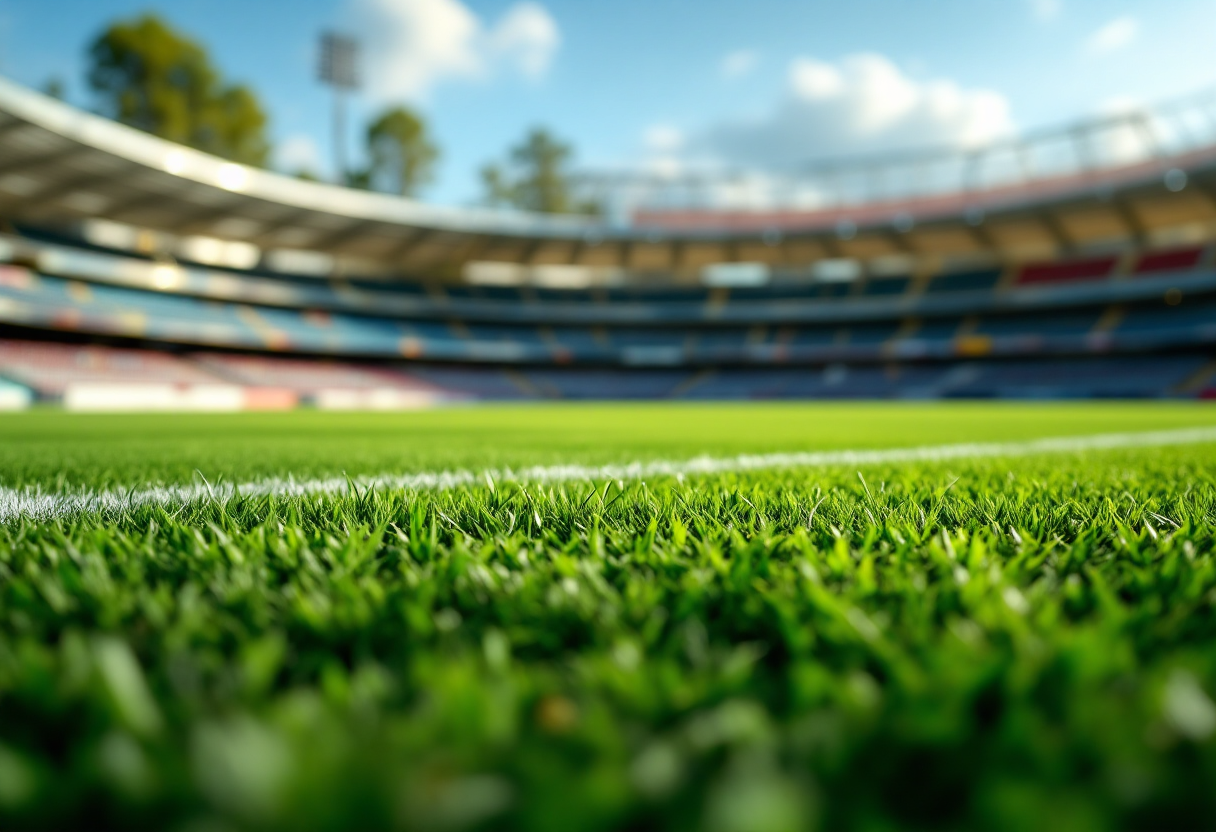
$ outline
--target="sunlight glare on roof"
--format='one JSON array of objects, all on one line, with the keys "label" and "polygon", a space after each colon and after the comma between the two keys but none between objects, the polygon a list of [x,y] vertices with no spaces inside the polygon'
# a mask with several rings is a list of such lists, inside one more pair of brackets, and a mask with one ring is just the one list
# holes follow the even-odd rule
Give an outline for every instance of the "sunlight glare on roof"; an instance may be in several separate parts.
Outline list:
[{"label": "sunlight glare on roof", "polygon": [[166,152],[163,162],[163,169],[167,172],[174,175],[181,175],[186,170],[186,154],[180,150],[175,149]]},{"label": "sunlight glare on roof", "polygon": [[244,189],[248,181],[248,171],[244,166],[232,163],[227,163],[220,166],[217,176],[217,184],[226,190],[233,191],[240,191]]}]

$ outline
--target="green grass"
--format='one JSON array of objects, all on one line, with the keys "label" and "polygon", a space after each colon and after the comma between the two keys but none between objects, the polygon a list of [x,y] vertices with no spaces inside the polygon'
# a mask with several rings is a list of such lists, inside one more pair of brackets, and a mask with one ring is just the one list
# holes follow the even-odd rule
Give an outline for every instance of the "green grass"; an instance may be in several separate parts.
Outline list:
[{"label": "green grass", "polygon": [[395,472],[577,462],[601,463],[650,458],[682,459],[695,456],[847,448],[891,447],[971,441],[993,441],[1216,424],[1216,410],[1195,403],[975,404],[784,404],[762,405],[592,405],[495,407],[440,410],[409,414],[321,413],[202,415],[84,415],[45,410],[0,417],[0,486],[79,484],[98,486],[191,481],[198,471],[212,481],[222,477],[232,482],[287,473],[298,476]]},{"label": "green grass", "polygon": [[[678,829],[741,832],[798,830],[1070,830],[1207,828],[1216,806],[1216,444],[1131,451],[724,475],[646,481],[483,486],[433,493],[361,491],[305,498],[244,498],[0,527],[0,828],[265,829]],[[406,415],[295,414],[229,417],[90,417],[44,412],[0,419],[0,484],[115,487],[274,474],[360,474],[561,462],[601,462],[747,452],[896,446],[1211,425],[1216,411],[1191,405],[1058,405],[665,407],[635,406],[473,409]]]}]

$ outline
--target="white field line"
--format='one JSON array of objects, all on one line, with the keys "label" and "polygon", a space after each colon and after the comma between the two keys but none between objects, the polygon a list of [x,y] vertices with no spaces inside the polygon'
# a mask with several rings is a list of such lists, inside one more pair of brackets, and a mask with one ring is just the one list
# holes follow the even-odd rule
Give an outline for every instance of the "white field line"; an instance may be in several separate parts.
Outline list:
[{"label": "white field line", "polygon": [[271,478],[249,483],[212,485],[202,482],[187,485],[96,491],[86,489],[50,494],[34,487],[20,490],[0,488],[0,524],[9,524],[21,519],[46,520],[99,512],[119,512],[152,504],[173,508],[200,501],[221,501],[239,496],[298,496],[344,493],[352,487],[403,490],[439,490],[481,483],[552,483],[599,480],[626,480],[785,468],[809,468],[1036,455],[1185,445],[1216,442],[1216,426],[1158,431],[1088,435],[990,443],[967,443],[884,449],[776,453],[722,457],[703,456],[682,461],[659,460],[595,466],[575,465],[536,466],[515,470],[509,469],[487,470],[477,473],[461,470],[351,478],[330,478],[298,481],[291,478]]}]

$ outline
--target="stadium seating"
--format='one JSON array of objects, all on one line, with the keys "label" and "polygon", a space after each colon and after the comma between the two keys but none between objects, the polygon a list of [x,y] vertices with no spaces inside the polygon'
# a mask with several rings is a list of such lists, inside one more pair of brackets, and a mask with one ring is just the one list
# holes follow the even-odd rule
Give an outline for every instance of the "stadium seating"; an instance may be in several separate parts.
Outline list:
[{"label": "stadium seating", "polygon": [[1138,334],[1151,333],[1167,337],[1188,332],[1198,337],[1216,334],[1216,297],[1190,299],[1183,296],[1174,305],[1164,301],[1150,305],[1140,305],[1127,310],[1118,324],[1116,331],[1121,334]]},{"label": "stadium seating", "polygon": [[1024,267],[1020,272],[1016,282],[1021,285],[1045,284],[1087,280],[1099,280],[1110,276],[1119,258],[1112,256],[1059,262],[1038,263]]},{"label": "stadium seating", "polygon": [[323,409],[395,409],[430,406],[435,404],[465,400],[466,395],[389,368],[361,366],[322,360],[304,360],[262,356],[199,353],[191,355],[191,360],[219,377],[240,385],[264,402],[285,401],[309,403]]},{"label": "stadium seating", "polygon": [[879,296],[900,295],[906,292],[910,284],[911,278],[907,276],[867,280],[862,287],[862,294],[868,296]]},{"label": "stadium seating", "polygon": [[215,410],[280,409],[306,404],[329,409],[403,409],[467,400],[469,395],[394,369],[332,362],[253,355],[205,353],[171,353],[146,349],[119,349],[103,346],[34,341],[0,340],[0,409],[27,406],[35,397],[78,410]]},{"label": "stadium seating", "polygon": [[1193,269],[1199,266],[1206,252],[1204,248],[1196,247],[1180,248],[1146,253],[1139,258],[1133,272],[1138,275],[1160,275],[1168,273]]},{"label": "stadium seating", "polygon": [[0,367],[9,378],[23,383],[42,394],[60,394],[75,383],[106,383],[127,384],[142,383],[185,386],[226,384],[225,380],[190,362],[164,352],[44,342],[31,342],[0,340]]},{"label": "stadium seating", "polygon": [[66,408],[78,410],[240,410],[251,406],[242,389],[184,360],[162,352],[49,343],[0,341],[0,373],[26,386],[42,398],[62,402]]},{"label": "stadium seating", "polygon": [[988,291],[994,288],[1001,276],[1001,271],[993,269],[975,271],[965,271],[936,275],[930,282],[926,290],[930,293],[977,291]]},{"label": "stadium seating", "polygon": [[980,320],[976,332],[999,337],[1083,336],[1089,333],[1098,321],[1100,310],[1091,309],[1077,311],[1067,310],[1032,314],[1026,313],[997,316],[986,316]]},{"label": "stadium seating", "polygon": [[[161,386],[157,407],[272,407],[308,404],[323,407],[405,407],[460,400],[535,397],[918,397],[964,395],[1174,395],[1187,368],[1204,366],[1216,341],[1216,277],[1211,250],[1197,246],[987,268],[951,269],[917,278],[903,274],[824,283],[785,277],[769,285],[723,288],[669,285],[564,289],[462,285],[435,287],[415,281],[362,278],[321,279],[258,268],[247,271],[157,261],[50,233],[6,237],[14,264],[0,267],[0,323],[11,335],[64,333],[173,347],[176,353],[10,342],[0,354],[0,379],[35,396],[90,407],[112,406],[119,387]],[[73,391],[91,382],[109,387],[90,400]],[[407,371],[357,363],[409,361]],[[1146,350],[1184,352],[1171,358],[1140,355]],[[1060,377],[1084,369],[1087,379]]]},{"label": "stadium seating", "polygon": [[943,396],[973,398],[1143,398],[1182,394],[1188,380],[1210,362],[1209,357],[1197,355],[1151,355],[1045,361],[988,362],[980,366],[975,377],[941,392]]}]

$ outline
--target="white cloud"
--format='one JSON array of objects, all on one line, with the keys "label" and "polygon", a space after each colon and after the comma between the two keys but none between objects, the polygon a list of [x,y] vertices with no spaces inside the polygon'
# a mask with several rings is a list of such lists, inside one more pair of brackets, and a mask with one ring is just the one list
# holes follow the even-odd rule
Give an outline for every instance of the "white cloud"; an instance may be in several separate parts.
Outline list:
[{"label": "white cloud", "polygon": [[646,129],[643,135],[643,142],[648,150],[661,153],[668,153],[680,150],[684,146],[685,140],[684,134],[676,127],[665,124],[656,124]]},{"label": "white cloud", "polygon": [[535,79],[545,74],[561,41],[557,24],[544,6],[534,2],[520,2],[508,9],[495,25],[489,26],[460,0],[355,0],[355,13],[368,52],[367,83],[374,97],[422,98],[435,84],[448,79],[486,78],[505,68]]},{"label": "white cloud", "polygon": [[921,81],[908,76],[886,57],[866,52],[847,57],[835,64],[802,57],[791,63],[786,97],[772,112],[758,119],[722,123],[706,132],[697,143],[712,155],[734,163],[788,165],[823,156],[885,151],[923,146],[971,147],[983,144],[1013,130],[1008,103],[1002,95],[993,91],[964,89],[951,80]]},{"label": "white cloud", "polygon": [[1063,5],[1062,0],[1029,0],[1032,12],[1036,19],[1045,22],[1049,22],[1057,18],[1061,12]]},{"label": "white cloud", "polygon": [[1110,21],[1093,33],[1086,42],[1086,51],[1094,55],[1112,53],[1128,46],[1135,40],[1139,32],[1139,23],[1136,18],[1129,16],[1123,16]]},{"label": "white cloud", "polygon": [[299,171],[307,171],[318,174],[322,166],[319,150],[315,142],[310,136],[303,134],[295,134],[288,137],[277,145],[275,151],[276,168],[291,173]]},{"label": "white cloud", "polygon": [[751,73],[755,68],[759,59],[758,53],[749,49],[741,49],[728,53],[722,60],[720,66],[720,74],[727,79],[734,79],[743,77]]},{"label": "white cloud", "polygon": [[496,56],[517,66],[526,76],[539,79],[547,71],[560,44],[560,32],[554,19],[543,6],[534,2],[522,2],[510,8],[489,36],[489,43]]}]

